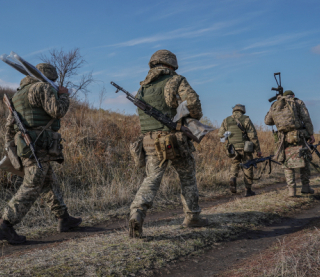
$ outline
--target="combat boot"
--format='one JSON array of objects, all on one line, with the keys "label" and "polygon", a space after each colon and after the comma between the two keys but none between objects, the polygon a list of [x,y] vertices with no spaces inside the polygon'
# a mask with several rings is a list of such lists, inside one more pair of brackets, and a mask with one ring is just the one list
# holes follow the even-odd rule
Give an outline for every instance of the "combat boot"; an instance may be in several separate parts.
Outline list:
[{"label": "combat boot", "polygon": [[296,187],[289,187],[288,190],[288,196],[291,197],[296,197]]},{"label": "combat boot", "polygon": [[204,227],[209,225],[208,219],[206,218],[202,218],[198,215],[200,214],[186,214],[185,218],[182,224],[183,227]]},{"label": "combat boot", "polygon": [[65,232],[69,231],[69,230],[77,227],[81,224],[82,220],[81,218],[75,218],[69,215],[67,211],[65,211],[65,212],[62,216],[58,218],[58,226],[57,228],[58,232]]},{"label": "combat boot", "polygon": [[311,185],[302,185],[301,193],[306,194],[314,194],[314,190],[309,186]]},{"label": "combat boot", "polygon": [[236,181],[236,177],[231,177],[229,183],[230,187],[230,191],[233,193],[236,193],[237,192],[236,188],[237,184]]},{"label": "combat boot", "polygon": [[248,197],[256,195],[257,194],[253,191],[252,190],[251,188],[246,188],[245,198],[246,197]]},{"label": "combat boot", "polygon": [[21,244],[26,242],[26,238],[27,237],[18,235],[14,229],[12,223],[11,225],[8,221],[1,219],[0,222],[0,240],[6,240],[11,244]]},{"label": "combat boot", "polygon": [[139,212],[135,212],[130,216],[129,225],[129,237],[134,238],[141,238],[142,236],[142,229],[143,221],[144,221],[140,213]]}]

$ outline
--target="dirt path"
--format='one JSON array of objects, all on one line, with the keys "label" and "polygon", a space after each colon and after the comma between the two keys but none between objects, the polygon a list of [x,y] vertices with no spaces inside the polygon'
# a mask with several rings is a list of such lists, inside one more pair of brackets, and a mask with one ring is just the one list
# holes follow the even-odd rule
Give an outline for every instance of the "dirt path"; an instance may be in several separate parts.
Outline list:
[{"label": "dirt path", "polygon": [[[116,231],[117,230],[126,229],[128,224],[127,220],[113,219],[94,226],[86,227],[80,227],[71,232],[63,233],[54,233],[49,236],[34,240],[28,240],[24,245],[12,245],[4,243],[1,248],[1,256],[16,255],[37,249],[42,249],[53,246],[57,244],[65,241],[83,237]],[[243,197],[243,192],[235,195],[218,197],[214,199],[210,199],[200,198],[200,206],[203,208],[213,207]],[[183,214],[182,208],[178,208],[163,212],[156,212],[148,215],[146,219],[145,223],[168,219],[175,215]],[[254,189],[257,194],[260,194],[283,188],[287,185],[284,183],[278,183],[262,188]]]},{"label": "dirt path", "polygon": [[302,211],[298,214],[284,219],[279,223],[273,224],[269,226],[260,228],[256,230],[250,231],[242,235],[231,241],[218,243],[210,249],[205,251],[202,255],[195,257],[182,258],[175,263],[168,266],[158,271],[154,272],[154,276],[169,277],[175,276],[192,277],[198,276],[207,277],[219,276],[224,272],[238,266],[242,263],[249,263],[251,257],[257,258],[257,255],[268,248],[273,244],[287,235],[298,232],[302,229],[319,223],[320,217],[320,203],[311,209]]}]

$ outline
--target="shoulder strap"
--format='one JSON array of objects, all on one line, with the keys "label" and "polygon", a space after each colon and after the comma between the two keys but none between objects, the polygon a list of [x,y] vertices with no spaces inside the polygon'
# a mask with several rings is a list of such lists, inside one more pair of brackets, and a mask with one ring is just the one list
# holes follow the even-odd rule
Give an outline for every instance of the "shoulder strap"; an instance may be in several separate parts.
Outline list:
[{"label": "shoulder strap", "polygon": [[53,117],[42,130],[38,136],[37,137],[35,141],[34,142],[34,146],[35,144],[45,130],[49,128],[53,123],[55,120]]},{"label": "shoulder strap", "polygon": [[247,132],[243,126],[242,125],[240,121],[232,115],[231,116],[237,123],[238,128],[240,129],[244,136],[246,136],[247,139],[250,140],[248,136]]}]

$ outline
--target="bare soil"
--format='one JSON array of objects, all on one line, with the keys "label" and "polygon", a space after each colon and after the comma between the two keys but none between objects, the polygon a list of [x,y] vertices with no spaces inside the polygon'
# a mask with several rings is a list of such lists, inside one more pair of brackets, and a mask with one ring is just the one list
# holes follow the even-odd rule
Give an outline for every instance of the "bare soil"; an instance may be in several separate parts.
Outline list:
[{"label": "bare soil", "polygon": [[[300,230],[315,226],[319,226],[320,218],[320,205],[318,204],[311,209],[299,211],[299,213],[283,219],[277,223],[250,231],[245,234],[238,236],[235,240],[217,243],[209,249],[205,250],[203,254],[199,256],[182,258],[162,269],[154,272],[154,276],[169,277],[175,277],[180,276],[189,277],[200,276],[204,277],[211,276],[260,276],[260,274],[256,275],[243,273],[243,268],[250,267],[250,263],[262,258],[260,253],[267,250],[271,246],[275,244],[280,240],[289,235],[298,235]],[[242,267],[242,274],[231,274],[230,271],[238,267]]]},{"label": "bare soil", "polygon": [[[23,253],[38,249],[43,249],[54,246],[62,242],[74,239],[105,233],[126,229],[128,224],[128,219],[121,219],[115,218],[93,226],[80,227],[69,232],[63,233],[53,233],[49,236],[48,236],[33,240],[28,240],[25,244],[19,245],[11,245],[7,243],[4,243],[1,248],[1,255],[2,257],[10,255],[19,255]],[[228,196],[222,196],[209,199],[205,197],[200,197],[200,207],[205,208],[212,207],[238,199],[243,197],[243,192]],[[183,214],[182,207],[163,212],[155,212],[148,215],[146,219],[145,223],[169,219],[173,216]],[[256,194],[260,194],[283,188],[287,185],[284,183],[275,183],[277,184],[270,185],[266,187],[254,189]]]}]

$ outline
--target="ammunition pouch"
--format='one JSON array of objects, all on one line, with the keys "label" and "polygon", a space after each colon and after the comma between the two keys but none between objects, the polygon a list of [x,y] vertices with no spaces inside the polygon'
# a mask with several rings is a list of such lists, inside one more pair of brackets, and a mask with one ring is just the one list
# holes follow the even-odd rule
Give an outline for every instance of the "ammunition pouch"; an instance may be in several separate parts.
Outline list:
[{"label": "ammunition pouch", "polygon": [[299,130],[295,130],[288,132],[285,137],[285,141],[290,144],[296,144],[300,142],[301,141],[299,133]]},{"label": "ammunition pouch", "polygon": [[15,141],[9,141],[11,142],[7,143],[5,147],[7,152],[7,155],[13,167],[17,170],[22,171],[22,165],[21,160],[17,154],[17,147],[14,142]]},{"label": "ammunition pouch", "polygon": [[244,146],[244,152],[247,153],[253,153],[254,151],[254,146],[253,142],[249,141],[245,141]]},{"label": "ammunition pouch", "polygon": [[236,152],[233,144],[227,143],[226,145],[225,143],[226,150],[226,154],[229,158],[233,158],[236,157]]},{"label": "ammunition pouch", "polygon": [[[34,145],[37,152],[41,150],[42,152],[47,154],[52,157],[57,157],[62,155],[62,151],[63,147],[61,144],[62,139],[60,133],[54,132],[49,129],[45,130],[37,129],[32,129],[27,131]],[[17,156],[24,158],[30,158],[32,154],[30,148],[26,143],[23,138],[20,131],[15,136],[15,144],[17,147]]]},{"label": "ammunition pouch", "polygon": [[52,132],[52,139],[50,145],[49,144],[48,154],[53,157],[57,157],[61,155],[62,155],[63,145],[61,144],[62,138],[61,139],[61,134],[56,132]]},{"label": "ammunition pouch", "polygon": [[166,160],[172,160],[177,156],[174,147],[174,134],[170,134],[166,135],[158,134],[157,138],[156,138],[154,143],[156,152],[158,158],[161,162],[159,166],[160,168]]},{"label": "ammunition pouch", "polygon": [[143,148],[143,146],[144,136],[142,135],[134,142],[132,144],[131,142],[129,147],[131,155],[137,168],[141,168],[145,166],[146,165],[145,158],[145,152]]}]

